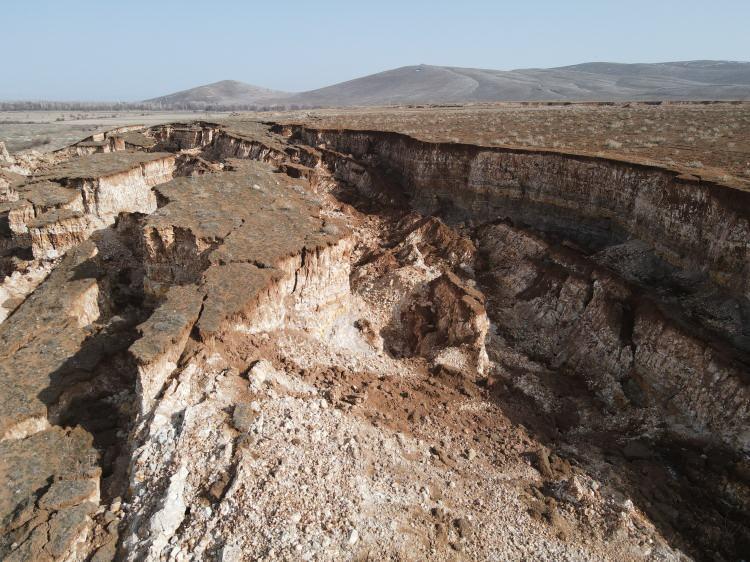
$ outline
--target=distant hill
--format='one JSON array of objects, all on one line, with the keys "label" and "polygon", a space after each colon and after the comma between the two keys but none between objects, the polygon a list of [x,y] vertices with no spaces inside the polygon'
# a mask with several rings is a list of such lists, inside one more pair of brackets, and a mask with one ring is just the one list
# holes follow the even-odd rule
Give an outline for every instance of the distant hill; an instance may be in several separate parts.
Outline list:
[{"label": "distant hill", "polygon": [[160,106],[167,108],[196,108],[204,105],[217,106],[244,106],[262,103],[270,99],[278,100],[290,95],[284,92],[264,88],[232,80],[225,80],[147,100],[141,103]]},{"label": "distant hill", "polygon": [[236,81],[226,80],[135,103],[37,102],[0,102],[0,110],[32,109],[166,109],[196,109],[201,110],[330,107],[438,103],[458,103],[500,101],[578,101],[725,100],[750,100],[750,62],[712,61],[687,61],[643,64],[626,64],[603,62],[593,62],[548,69],[522,69],[509,71],[425,65],[405,66],[305,92],[291,93],[272,90]]},{"label": "distant hill", "polygon": [[335,106],[492,101],[525,101],[566,100],[573,101],[750,99],[750,62],[691,61],[669,63],[641,64],[589,63],[565,67],[546,69],[526,69],[507,71],[423,65],[403,67],[371,75],[319,89],[283,97],[283,103],[304,106]]},{"label": "distant hill", "polygon": [[650,64],[627,64],[594,62],[549,69],[523,69],[508,71],[423,65],[401,67],[314,90],[298,93],[277,92],[239,82],[224,81],[145,101],[168,107],[197,107],[205,104],[224,107],[241,106],[328,107],[428,103],[459,103],[489,101],[597,101],[642,100],[750,100],[750,63],[723,61],[688,61]]}]

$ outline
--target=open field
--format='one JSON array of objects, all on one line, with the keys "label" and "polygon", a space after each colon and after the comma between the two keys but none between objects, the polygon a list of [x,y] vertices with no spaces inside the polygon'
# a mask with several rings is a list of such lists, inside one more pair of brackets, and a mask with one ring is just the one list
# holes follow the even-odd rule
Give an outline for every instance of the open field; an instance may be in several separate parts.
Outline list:
[{"label": "open field", "polygon": [[95,133],[126,125],[139,124],[150,126],[172,121],[217,118],[221,113],[194,112],[100,111],[78,112],[74,111],[0,111],[0,141],[4,141],[11,152],[32,148],[43,151],[55,150],[81,140]]},{"label": "open field", "polygon": [[[656,164],[746,188],[750,186],[750,102],[705,104],[701,103],[662,104],[627,103],[611,104],[567,104],[561,105],[506,103],[453,106],[417,106],[313,110],[282,112],[249,113],[245,116],[284,123],[301,123],[320,128],[346,128],[396,131],[429,141],[456,142],[494,146],[524,147],[575,153],[583,153]],[[142,111],[92,112],[25,111],[21,112],[0,112],[0,138],[12,152],[30,148],[43,151],[55,150],[98,132],[129,124],[155,125],[166,122],[223,119],[229,114],[218,112],[148,112]]]},{"label": "open field", "polygon": [[459,106],[321,110],[282,114],[265,114],[269,119],[304,123],[317,128],[344,128],[386,130],[404,133],[424,140],[501,146],[524,147],[593,154],[629,160],[652,162],[703,177],[750,187],[750,103],[736,103],[642,104],[638,103],[553,105],[508,103]]}]

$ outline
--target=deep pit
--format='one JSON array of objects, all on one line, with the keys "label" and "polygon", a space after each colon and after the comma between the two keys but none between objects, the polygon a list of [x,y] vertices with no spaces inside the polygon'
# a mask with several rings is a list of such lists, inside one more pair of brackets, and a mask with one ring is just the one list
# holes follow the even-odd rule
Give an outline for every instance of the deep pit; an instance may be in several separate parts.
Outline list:
[{"label": "deep pit", "polygon": [[394,132],[333,130],[235,120],[226,122],[176,124],[113,134],[60,151],[59,162],[20,181],[0,210],[6,318],[0,326],[0,377],[7,392],[2,409],[2,557],[9,559],[239,559],[254,558],[357,559],[562,559],[737,560],[750,553],[750,415],[747,245],[750,209],[748,193],[660,168],[553,152],[423,142]]}]

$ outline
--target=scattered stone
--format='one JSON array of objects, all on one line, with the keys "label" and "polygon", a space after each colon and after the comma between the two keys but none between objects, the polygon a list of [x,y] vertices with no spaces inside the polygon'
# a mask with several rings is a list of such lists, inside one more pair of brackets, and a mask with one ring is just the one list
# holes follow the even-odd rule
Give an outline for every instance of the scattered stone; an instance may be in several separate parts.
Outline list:
[{"label": "scattered stone", "polygon": [[117,550],[117,543],[116,537],[108,541],[96,551],[92,557],[90,562],[110,562],[115,559]]},{"label": "scattered stone", "polygon": [[542,448],[532,455],[534,466],[545,480],[553,479],[554,475],[549,460],[549,453],[546,448]]},{"label": "scattered stone", "polygon": [[471,525],[466,518],[461,517],[454,520],[453,524],[458,531],[460,537],[465,539],[469,537],[471,532]]},{"label": "scattered stone", "polygon": [[216,501],[220,501],[224,494],[230,482],[230,475],[225,472],[220,475],[220,477],[210,486],[209,490],[210,496]]},{"label": "scattered stone", "polygon": [[39,506],[43,509],[54,510],[58,510],[82,503],[86,501],[98,502],[99,490],[96,482],[89,480],[60,480],[53,483],[48,490],[39,501]]},{"label": "scattered stone", "polygon": [[237,430],[245,433],[250,431],[257,416],[257,412],[253,407],[253,403],[240,403],[234,407],[232,420],[234,426]]},{"label": "scattered stone", "polygon": [[46,548],[55,559],[59,559],[65,557],[69,550],[85,531],[90,520],[88,516],[96,510],[96,504],[88,502],[77,506],[64,509],[58,512],[50,518],[49,527],[49,542]]}]

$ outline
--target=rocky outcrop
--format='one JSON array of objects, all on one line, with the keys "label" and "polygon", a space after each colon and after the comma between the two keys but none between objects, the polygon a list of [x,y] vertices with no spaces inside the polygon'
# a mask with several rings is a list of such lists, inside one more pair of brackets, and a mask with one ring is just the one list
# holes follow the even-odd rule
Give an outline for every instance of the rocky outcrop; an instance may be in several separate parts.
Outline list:
[{"label": "rocky outcrop", "polygon": [[0,369],[0,378],[5,389],[0,410],[0,434],[5,438],[23,438],[28,432],[19,428],[44,426],[47,422],[47,402],[62,391],[59,380],[65,371],[75,373],[77,366],[68,361],[76,355],[89,335],[87,327],[99,317],[99,288],[96,278],[85,275],[85,264],[97,254],[97,247],[89,242],[80,245],[64,259],[41,286],[16,310],[11,319],[0,326],[0,355],[3,359]]},{"label": "rocky outcrop", "polygon": [[117,128],[92,135],[72,145],[53,152],[57,157],[66,160],[78,156],[85,156],[100,153],[106,153],[129,150],[147,150],[153,148],[156,143],[154,139],[143,134],[143,125],[131,125]]},{"label": "rocky outcrop", "polygon": [[47,276],[54,266],[54,262],[44,262],[39,264],[33,263],[21,270],[17,270],[5,277],[0,285],[0,324],[4,321]]},{"label": "rocky outcrop", "polygon": [[[191,334],[206,342],[234,338],[284,324],[325,332],[346,310],[349,287],[348,229],[337,219],[321,217],[320,206],[300,182],[261,163],[235,161],[222,173],[175,179],[158,187],[162,207],[155,213],[157,196],[150,187],[171,177],[175,156],[156,154],[125,157],[124,153],[107,153],[73,160],[46,174],[44,180],[19,190],[25,197],[7,211],[8,231],[18,239],[24,226],[34,253],[48,258],[66,252],[60,263],[0,328],[0,378],[7,391],[3,399],[0,431],[4,440],[24,451],[40,435],[56,435],[75,413],[77,400],[102,392],[109,376],[133,378],[139,424],[149,419],[155,403],[188,346]],[[12,498],[35,505],[74,509],[69,524],[71,531],[51,527],[45,536],[57,546],[52,555],[81,559],[105,539],[91,535],[100,475],[92,474],[97,491],[68,500],[39,499],[33,490],[2,491],[3,516],[17,511]],[[124,319],[115,312],[141,295],[157,305],[153,313],[132,330],[128,327],[140,315],[131,311]],[[27,533],[4,547],[4,554],[20,555],[45,543]],[[138,164],[134,168],[90,178],[91,169],[125,161]],[[26,521],[7,520],[8,529],[22,528]],[[101,229],[123,212],[116,228]],[[109,426],[96,418],[91,427]],[[119,247],[127,237],[132,250]],[[90,226],[100,229],[89,241]],[[98,257],[98,245],[105,249],[106,256]],[[59,520],[53,509],[49,525]],[[129,262],[121,256],[134,251]],[[43,471],[56,470],[45,464]]]},{"label": "rocky outcrop", "polygon": [[13,160],[10,155],[4,143],[5,142],[0,141],[0,165],[9,165],[13,163]]},{"label": "rocky outcrop", "polygon": [[[129,334],[120,332],[129,321],[115,316],[115,323],[109,323],[114,300],[112,282],[129,273],[126,265],[112,256],[120,243],[114,239],[89,241],[91,234],[114,222],[120,212],[149,212],[157,206],[151,187],[172,177],[175,156],[123,153],[87,156],[59,163],[31,178],[15,182],[1,215],[4,258],[14,268],[1,285],[3,321],[0,331],[1,378],[4,389],[0,425],[2,469],[9,475],[0,494],[4,537],[0,550],[3,559],[83,560],[104,538],[92,535],[99,498],[102,467],[112,467],[112,448],[101,443],[112,443],[109,429],[116,422],[89,419],[99,409],[90,403],[84,415],[77,415],[79,401],[93,400],[110,383],[100,377],[99,366],[128,346]],[[123,269],[117,276],[107,273],[105,261]],[[88,428],[64,429],[73,417]],[[101,260],[97,244],[107,248]],[[103,367],[117,378],[118,369]]]},{"label": "rocky outcrop", "polygon": [[156,207],[156,198],[151,189],[155,185],[170,180],[175,170],[175,155],[160,153],[109,153],[83,157],[61,163],[45,173],[16,188],[17,199],[0,207],[0,225],[4,236],[3,245],[8,250],[30,249],[36,259],[51,259],[62,256],[66,250],[85,239],[95,230],[113,223],[120,212],[152,212]]},{"label": "rocky outcrop", "polygon": [[[165,285],[198,283],[208,294],[198,326],[203,337],[212,337],[227,330],[260,331],[273,323],[292,322],[292,314],[296,309],[301,315],[304,301],[309,307],[318,308],[348,292],[347,244],[337,242],[346,236],[346,228],[335,221],[319,219],[319,212],[308,198],[296,195],[287,176],[269,174],[269,169],[258,164],[236,162],[234,171],[222,175],[221,179],[206,177],[180,179],[159,188],[159,193],[168,203],[147,220],[144,230],[144,245],[146,249],[146,288],[157,295]],[[209,198],[214,190],[223,194],[212,208],[195,213],[193,199]],[[239,294],[231,288],[237,278],[245,280],[246,291]],[[280,189],[288,191],[281,204]],[[287,295],[293,295],[292,302],[286,303]]]},{"label": "rocky outcrop", "polygon": [[167,378],[177,368],[177,363],[184,350],[191,331],[201,311],[203,296],[194,286],[173,286],[168,291],[163,302],[145,322],[138,327],[139,338],[130,348],[130,352],[135,359],[138,370],[136,389],[142,415],[148,414],[153,406],[153,401],[162,389]]},{"label": "rocky outcrop", "polygon": [[23,560],[82,559],[87,549],[85,543],[93,523],[90,517],[97,508],[101,469],[97,464],[98,453],[92,446],[92,436],[84,429],[65,430],[55,425],[55,418],[50,408],[68,388],[85,379],[87,368],[95,357],[81,352],[91,332],[91,325],[99,316],[97,281],[81,271],[97,251],[93,244],[84,243],[69,254],[44,283],[15,312],[0,328],[0,382],[4,389],[0,411],[0,470],[5,474],[0,492],[0,510],[3,528],[0,550],[4,559]]},{"label": "rocky outcrop", "polygon": [[107,225],[121,212],[152,212],[156,206],[155,198],[150,188],[171,179],[174,173],[175,159],[174,154],[162,153],[123,152],[108,154],[97,154],[65,162],[47,171],[42,178],[51,181],[62,181],[66,187],[79,190],[82,195],[85,210]]},{"label": "rocky outcrop", "polygon": [[489,364],[485,344],[489,326],[489,322],[485,308],[483,295],[451,272],[446,272],[428,283],[422,296],[405,307],[401,314],[407,343],[412,353],[428,358],[434,367],[438,367],[459,376],[478,377],[486,374]]},{"label": "rocky outcrop", "polygon": [[97,452],[92,446],[91,436],[81,428],[66,430],[56,427],[33,434],[25,440],[16,439],[0,441],[0,472],[3,476],[0,491],[1,534],[0,549],[4,560],[12,561],[41,560],[82,560],[87,554],[87,539],[91,539],[92,517],[99,502],[99,478],[102,470],[96,465]]},{"label": "rocky outcrop", "polygon": [[[473,368],[479,375],[486,374],[489,364],[485,346],[485,342],[489,328],[489,322],[484,305],[484,295],[451,272],[447,272],[430,283],[430,296],[435,316],[435,335],[438,345],[443,348],[436,360],[436,364],[460,374],[470,372]],[[455,365],[450,359],[456,355],[469,357],[469,361],[460,361]]]},{"label": "rocky outcrop", "polygon": [[78,244],[88,238],[91,228],[86,216],[81,212],[69,209],[53,209],[38,216],[26,224],[30,237],[31,246],[34,257],[38,259],[53,259],[59,257],[68,249]]},{"label": "rocky outcrop", "polygon": [[217,127],[213,125],[201,123],[174,123],[153,128],[148,135],[156,141],[156,149],[169,151],[188,150],[207,146],[211,143]]}]

